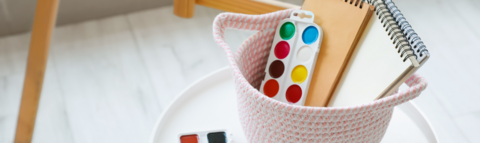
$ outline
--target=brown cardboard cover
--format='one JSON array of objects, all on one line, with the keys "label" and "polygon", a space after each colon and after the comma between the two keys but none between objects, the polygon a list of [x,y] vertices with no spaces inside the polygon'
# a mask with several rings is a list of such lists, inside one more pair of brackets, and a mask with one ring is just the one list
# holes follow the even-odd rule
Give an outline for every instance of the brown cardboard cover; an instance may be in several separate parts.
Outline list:
[{"label": "brown cardboard cover", "polygon": [[[349,0],[346,2],[343,0],[305,0],[305,1],[301,9],[310,11],[314,13],[314,22],[322,27],[324,36],[313,73],[308,93],[305,102],[305,106],[312,106],[323,107],[327,105],[331,95],[332,95],[349,59],[369,20],[374,11],[374,7],[364,2],[363,3],[359,0]],[[363,8],[359,8],[361,4]]]}]

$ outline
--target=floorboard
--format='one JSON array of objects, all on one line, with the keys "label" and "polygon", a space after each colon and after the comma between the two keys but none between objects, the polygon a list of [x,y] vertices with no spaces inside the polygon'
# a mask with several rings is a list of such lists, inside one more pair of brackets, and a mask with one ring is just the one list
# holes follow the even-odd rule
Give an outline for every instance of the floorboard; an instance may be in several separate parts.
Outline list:
[{"label": "floorboard", "polygon": [[151,80],[147,74],[147,69],[139,53],[125,16],[117,16],[110,18],[90,21],[58,28],[55,33],[51,54],[54,62],[65,104],[69,126],[72,131],[75,142],[114,142],[119,143],[146,142],[151,128],[156,118],[161,112],[161,107],[153,89]]}]

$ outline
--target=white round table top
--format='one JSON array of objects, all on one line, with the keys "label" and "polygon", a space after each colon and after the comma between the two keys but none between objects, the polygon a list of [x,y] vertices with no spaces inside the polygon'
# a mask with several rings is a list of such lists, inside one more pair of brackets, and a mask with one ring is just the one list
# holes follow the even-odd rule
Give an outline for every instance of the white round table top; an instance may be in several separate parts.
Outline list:
[{"label": "white round table top", "polygon": [[[237,111],[235,88],[231,70],[228,66],[212,73],[197,81],[188,87],[178,95],[174,99],[158,119],[151,136],[150,143],[178,143],[180,134],[205,131],[222,130],[227,130],[229,140],[238,143],[242,143],[247,142],[241,127]],[[399,106],[395,107],[392,119],[382,142],[394,143],[397,142],[401,143],[408,142],[438,142],[433,129],[428,121],[412,102],[408,102]]]}]

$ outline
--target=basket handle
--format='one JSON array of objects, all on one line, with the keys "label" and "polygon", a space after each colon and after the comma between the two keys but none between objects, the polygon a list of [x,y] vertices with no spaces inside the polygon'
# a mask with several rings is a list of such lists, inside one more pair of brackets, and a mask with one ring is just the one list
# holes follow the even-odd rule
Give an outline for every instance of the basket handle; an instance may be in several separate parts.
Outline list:
[{"label": "basket handle", "polygon": [[[373,102],[373,104],[385,103],[389,106],[394,106],[399,105],[415,98],[419,96],[422,91],[426,89],[428,83],[427,82],[423,77],[417,74],[413,74],[412,76],[408,78],[405,82],[409,88],[405,90],[399,92],[395,92],[393,95],[382,98]],[[386,100],[390,102],[381,101]]]},{"label": "basket handle", "polygon": [[233,69],[232,65],[236,65],[233,55],[230,48],[225,41],[224,37],[224,33],[226,29],[251,30],[260,31],[269,30],[273,30],[278,24],[282,20],[289,17],[291,12],[299,8],[293,9],[288,9],[266,14],[258,15],[252,15],[233,13],[228,12],[217,15],[214,21],[213,26],[213,32],[214,38],[216,42],[226,53],[230,63],[230,64]]}]

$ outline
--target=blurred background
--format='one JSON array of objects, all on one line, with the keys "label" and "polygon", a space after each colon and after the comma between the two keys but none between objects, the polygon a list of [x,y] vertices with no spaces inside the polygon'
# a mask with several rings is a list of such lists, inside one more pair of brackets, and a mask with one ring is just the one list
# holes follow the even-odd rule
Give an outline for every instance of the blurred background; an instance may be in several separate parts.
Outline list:
[{"label": "blurred background", "polygon": [[[113,142],[118,143],[147,142],[156,120],[176,94],[193,82],[205,75],[228,65],[227,59],[223,52],[214,42],[211,28],[214,17],[223,11],[197,5],[194,18],[187,19],[173,15],[173,0],[61,0],[56,27],[50,49],[43,89],[37,116],[33,142],[46,143],[94,143]],[[414,101],[427,116],[439,136],[440,141],[449,143],[480,142],[480,94],[477,90],[480,86],[480,26],[480,0],[398,0],[394,1],[429,49],[432,57],[418,72],[430,82],[428,88]],[[36,4],[36,0],[0,0],[0,143],[9,143],[13,142],[21,97],[33,18]],[[231,47],[236,47],[255,31],[231,31],[227,31],[226,38]],[[302,5],[303,0],[287,0],[291,4]]]}]

